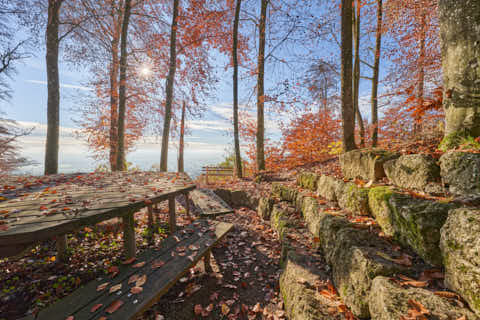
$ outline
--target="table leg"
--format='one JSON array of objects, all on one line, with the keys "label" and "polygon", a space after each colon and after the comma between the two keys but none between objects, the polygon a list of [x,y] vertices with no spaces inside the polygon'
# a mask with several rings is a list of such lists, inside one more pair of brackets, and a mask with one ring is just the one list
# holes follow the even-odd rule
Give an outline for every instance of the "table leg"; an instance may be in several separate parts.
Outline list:
[{"label": "table leg", "polygon": [[186,212],[189,217],[190,217],[190,207],[189,196],[189,192],[187,192],[183,195],[185,196],[186,208]]},{"label": "table leg", "polygon": [[136,253],[135,233],[134,226],[134,214],[133,212],[126,215],[122,217],[123,223],[124,243],[124,247],[126,259],[129,259],[135,257]]},{"label": "table leg", "polygon": [[68,248],[67,241],[67,235],[65,234],[63,235],[61,235],[57,236],[56,241],[56,246],[57,252],[56,261],[63,263],[66,262],[66,249]]},{"label": "table leg", "polygon": [[212,273],[213,271],[212,267],[211,266],[211,250],[208,250],[206,254],[203,259],[204,259],[204,268],[206,273]]},{"label": "table leg", "polygon": [[153,213],[153,209],[152,205],[148,205],[147,207],[148,213],[148,242],[149,244],[153,244],[154,234],[154,228]]},{"label": "table leg", "polygon": [[176,232],[176,222],[175,203],[175,197],[173,194],[171,197],[170,195],[168,199],[169,213],[169,219],[170,233],[172,234]]}]

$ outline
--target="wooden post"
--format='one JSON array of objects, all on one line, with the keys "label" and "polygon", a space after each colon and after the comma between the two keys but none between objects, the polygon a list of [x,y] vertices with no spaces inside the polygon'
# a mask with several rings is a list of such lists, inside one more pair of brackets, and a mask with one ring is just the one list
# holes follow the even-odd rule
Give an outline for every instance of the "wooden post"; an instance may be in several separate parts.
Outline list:
[{"label": "wooden post", "polygon": [[170,233],[172,234],[176,232],[176,222],[175,203],[175,197],[174,195],[170,195],[168,199],[169,213],[169,221]]},{"label": "wooden post", "polygon": [[185,196],[186,210],[187,215],[190,217],[190,207],[189,196],[189,192],[185,192],[184,195]]},{"label": "wooden post", "polygon": [[122,217],[123,223],[123,231],[125,256],[127,260],[128,259],[135,257],[136,253],[135,231],[134,228],[134,213],[132,212]]},{"label": "wooden post", "polygon": [[153,244],[154,234],[154,228],[153,213],[153,209],[152,205],[148,205],[147,207],[148,213],[148,242],[149,244]]},{"label": "wooden post", "polygon": [[209,249],[205,255],[204,258],[204,268],[206,273],[212,273],[213,271],[212,267],[211,266],[211,249]]},{"label": "wooden post", "polygon": [[209,183],[208,178],[209,168],[208,167],[204,168],[206,169],[205,178],[206,183],[208,186]]},{"label": "wooden post", "polygon": [[64,235],[60,235],[56,237],[56,247],[57,251],[56,260],[58,262],[65,263],[66,261],[66,250],[68,247],[67,240],[67,236],[65,233]]}]

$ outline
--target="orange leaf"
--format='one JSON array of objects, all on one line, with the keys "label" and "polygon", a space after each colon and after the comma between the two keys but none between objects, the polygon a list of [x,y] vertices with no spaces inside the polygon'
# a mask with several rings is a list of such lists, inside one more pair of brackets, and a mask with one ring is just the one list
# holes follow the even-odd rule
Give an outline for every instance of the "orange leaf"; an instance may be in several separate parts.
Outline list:
[{"label": "orange leaf", "polygon": [[98,285],[96,291],[99,292],[97,291],[101,291],[105,289],[109,284],[109,282],[105,282],[107,283],[100,284],[99,287]]},{"label": "orange leaf", "polygon": [[144,288],[140,287],[134,286],[136,287],[132,287],[130,291],[133,294],[137,294],[142,292],[144,290],[142,289]]},{"label": "orange leaf", "polygon": [[118,310],[124,303],[123,301],[119,300],[115,300],[115,301],[110,304],[110,305],[106,310],[107,313],[111,314]]},{"label": "orange leaf", "polygon": [[103,306],[103,304],[97,304],[93,306],[90,310],[91,313],[93,313],[97,311],[97,310]]},{"label": "orange leaf", "polygon": [[136,257],[132,257],[132,258],[126,260],[122,262],[123,265],[127,265],[133,263],[136,259]]}]

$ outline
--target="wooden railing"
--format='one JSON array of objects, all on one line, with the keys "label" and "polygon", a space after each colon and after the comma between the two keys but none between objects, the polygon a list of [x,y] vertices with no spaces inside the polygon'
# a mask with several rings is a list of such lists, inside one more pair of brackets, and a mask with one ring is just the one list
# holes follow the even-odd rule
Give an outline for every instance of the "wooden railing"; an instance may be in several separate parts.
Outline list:
[{"label": "wooden railing", "polygon": [[205,167],[202,167],[202,174],[205,178],[205,183],[209,185],[209,176],[212,177],[216,177],[214,176],[221,177],[232,177],[233,180],[234,174],[234,170],[233,168],[225,167],[207,166],[203,166]]}]

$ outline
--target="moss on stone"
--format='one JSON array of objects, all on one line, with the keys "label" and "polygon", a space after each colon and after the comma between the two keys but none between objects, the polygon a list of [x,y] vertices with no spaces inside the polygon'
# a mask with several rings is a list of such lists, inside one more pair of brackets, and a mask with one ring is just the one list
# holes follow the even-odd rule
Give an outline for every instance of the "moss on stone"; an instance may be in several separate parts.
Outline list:
[{"label": "moss on stone", "polygon": [[468,130],[461,130],[463,131],[454,132],[447,135],[443,138],[438,148],[440,150],[445,152],[460,146],[463,145],[469,149],[475,149],[480,150],[480,143],[476,142],[474,136],[472,136]]}]

